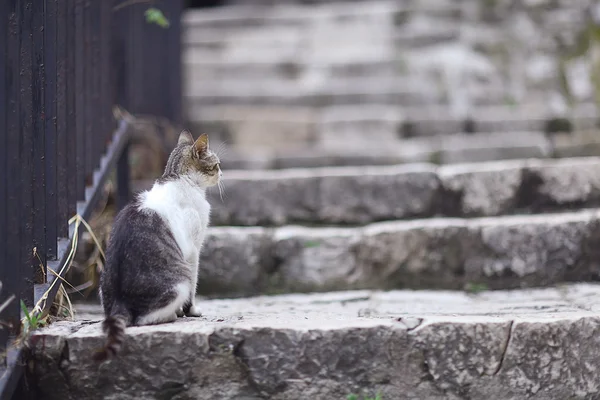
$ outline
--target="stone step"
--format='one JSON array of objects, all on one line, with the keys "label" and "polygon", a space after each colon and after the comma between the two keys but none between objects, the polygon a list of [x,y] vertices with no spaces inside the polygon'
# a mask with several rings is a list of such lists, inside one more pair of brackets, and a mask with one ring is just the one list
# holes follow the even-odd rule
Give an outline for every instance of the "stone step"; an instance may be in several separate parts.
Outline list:
[{"label": "stone step", "polygon": [[[262,148],[256,148],[256,143],[242,144],[238,143],[234,148],[220,143],[230,143],[224,135],[211,135],[211,142],[218,143],[218,150],[222,152],[221,161],[222,168],[226,171],[235,170],[314,168],[338,166],[371,166],[429,162],[437,164],[467,163],[515,159],[557,157],[600,156],[600,138],[588,138],[578,134],[560,135],[561,141],[559,148],[557,137],[550,138],[541,132],[504,132],[481,134],[458,134],[435,137],[404,139],[395,143],[375,143],[370,145],[343,142],[331,147],[299,145],[277,150],[273,146],[267,151],[267,144]],[[211,129],[192,129],[193,132],[215,132]],[[563,144],[563,136],[568,136]]]},{"label": "stone step", "polygon": [[[498,3],[472,2],[386,2],[382,1],[316,6],[285,5],[280,7],[227,8],[213,12],[192,12],[185,19],[185,41],[188,55],[217,64],[222,63],[223,68],[187,63],[190,85],[185,85],[191,102],[198,104],[189,111],[191,116],[210,104],[298,104],[319,107],[325,104],[362,104],[370,102],[421,105],[445,105],[460,109],[486,104],[541,102],[558,109],[567,108],[561,82],[566,79],[576,102],[592,101],[594,89],[588,77],[591,70],[582,62],[567,62],[565,74],[560,75],[557,61],[562,57],[557,50],[565,43],[575,43],[578,30],[585,24],[589,1],[551,3],[544,7],[535,2],[508,7]],[[353,82],[356,78],[320,66],[329,65],[360,64],[359,77],[395,76],[414,83],[420,94],[416,99],[382,93],[378,96],[367,95],[362,84]],[[345,91],[324,97],[312,92],[332,80],[351,89],[355,96],[348,97]],[[515,35],[515,26],[519,27],[527,35]],[[239,69],[236,64],[251,63],[252,67]],[[222,85],[213,82],[220,79],[231,82]],[[254,67],[261,64],[271,64],[270,68]],[[393,82],[380,87],[395,87]],[[393,90],[401,92],[402,84]]]},{"label": "stone step", "polygon": [[[460,112],[447,107],[404,107],[382,104],[349,105],[314,108],[309,105],[292,107],[279,105],[265,106],[250,105],[244,106],[210,106],[198,107],[188,104],[188,112],[190,129],[209,132],[230,145],[245,150],[252,149],[281,150],[311,145],[320,149],[334,150],[351,145],[358,147],[372,147],[373,143],[389,146],[405,144],[399,141],[406,138],[425,137],[463,133],[500,133],[507,137],[518,132],[540,132],[551,133],[596,130],[598,122],[598,112],[593,104],[581,104],[568,113],[557,114],[540,104],[526,104],[516,108],[508,106],[497,106],[477,107]],[[507,139],[502,146],[511,146]],[[496,141],[504,141],[501,134]],[[430,140],[434,148],[437,140]]]},{"label": "stone step", "polygon": [[[204,108],[211,106],[294,106],[318,108],[363,104],[383,104],[401,107],[412,106],[421,106],[438,103],[433,82],[418,82],[393,79],[368,78],[362,79],[354,79],[348,82],[328,80],[326,75],[321,75],[312,80],[272,82],[257,84],[250,81],[238,82],[218,81],[209,83],[193,81],[189,81],[184,93],[187,103],[187,115],[196,115]],[[486,98],[480,97],[477,104],[486,105],[494,101],[494,97]]]},{"label": "stone step", "polygon": [[471,219],[449,218],[381,222],[360,227],[338,228],[287,226],[276,228],[252,227],[211,227],[202,252],[199,285],[200,294],[240,295],[302,291],[344,290],[350,288],[409,288],[462,289],[471,284],[481,284],[492,289],[501,289],[551,285],[564,282],[600,280],[599,248],[600,232],[600,209],[556,214],[522,215]]},{"label": "stone step", "polygon": [[413,14],[442,17],[456,18],[460,16],[462,7],[450,0],[442,1],[437,0],[402,2],[380,0],[378,1],[356,1],[351,3],[345,2],[334,4],[319,4],[260,6],[234,6],[200,10],[188,10],[181,20],[187,31],[184,37],[184,43],[194,43],[195,39],[201,40],[205,33],[216,32],[223,33],[241,31],[246,31],[250,29],[288,27],[298,27],[328,23],[340,25],[359,25],[363,23],[385,20],[399,24],[404,23],[407,15]]},{"label": "stone step", "polygon": [[250,82],[257,86],[267,83],[282,84],[286,82],[301,80],[308,78],[312,75],[327,75],[331,81],[346,81],[350,79],[379,78],[392,78],[398,70],[394,61],[381,60],[357,61],[338,63],[318,63],[298,61],[281,61],[269,62],[264,60],[251,62],[235,61],[221,61],[213,58],[207,59],[203,57],[199,59],[195,56],[190,56],[184,64],[185,70],[185,79],[201,87],[208,86],[216,80],[229,82],[238,85],[244,85]]},{"label": "stone step", "polygon": [[249,299],[200,301],[199,305],[205,314],[199,318],[184,318],[169,324],[127,328],[125,346],[119,358],[99,365],[92,361],[92,351],[104,343],[97,307],[82,307],[83,314],[94,321],[57,322],[32,334],[28,364],[32,367],[29,384],[45,399],[104,398],[130,400],[144,398],[317,400],[346,399],[351,395],[374,398],[379,393],[382,400],[426,399],[437,400],[468,398],[474,400],[531,398],[549,400],[595,398],[600,395],[599,379],[600,287],[592,285],[575,285],[554,289],[480,293],[475,296],[454,292],[399,291],[383,292],[362,291],[324,294],[263,297]]},{"label": "stone step", "polygon": [[293,223],[327,225],[363,224],[377,221],[444,216],[470,217],[491,216],[530,212],[555,211],[575,208],[600,206],[600,157],[553,160],[522,160],[440,166],[429,164],[412,164],[392,166],[333,167],[306,169],[242,171],[224,171],[225,198],[221,200],[217,190],[209,191],[209,200],[212,205],[212,223],[217,225],[278,226]]}]

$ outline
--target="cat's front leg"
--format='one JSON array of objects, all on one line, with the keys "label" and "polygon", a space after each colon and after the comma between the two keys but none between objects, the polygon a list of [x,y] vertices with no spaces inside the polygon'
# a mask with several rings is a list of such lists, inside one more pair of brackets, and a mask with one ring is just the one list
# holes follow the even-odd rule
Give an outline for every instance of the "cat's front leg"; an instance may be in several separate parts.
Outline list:
[{"label": "cat's front leg", "polygon": [[183,312],[186,316],[191,317],[200,317],[203,315],[194,303],[194,296],[192,295],[190,299],[185,305],[183,308]]},{"label": "cat's front leg", "polygon": [[199,256],[199,251],[195,257],[195,263],[192,263],[193,266],[192,269],[190,290],[189,299],[186,303],[183,308],[183,313],[187,316],[194,317],[198,317],[202,316],[200,310],[196,307],[195,303],[195,299],[196,295],[198,274]]}]

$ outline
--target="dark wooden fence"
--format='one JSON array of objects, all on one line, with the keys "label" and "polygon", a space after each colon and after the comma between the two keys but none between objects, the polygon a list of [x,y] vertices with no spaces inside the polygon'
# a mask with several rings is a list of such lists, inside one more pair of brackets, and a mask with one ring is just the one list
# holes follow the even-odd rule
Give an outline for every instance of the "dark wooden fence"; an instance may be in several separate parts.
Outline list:
[{"label": "dark wooden fence", "polygon": [[[0,291],[0,304],[14,295],[13,300],[1,311],[0,350],[6,349],[8,355],[0,367],[0,398],[10,398],[20,376],[19,350],[9,346],[21,319],[20,300],[30,308],[55,278],[46,268],[58,271],[65,261],[71,234],[67,221],[74,215],[89,216],[102,185],[111,169],[119,164],[121,196],[127,196],[127,130],[124,122],[118,127],[112,116],[112,105],[119,104],[132,113],[152,114],[181,122],[181,57],[180,28],[181,0],[145,2],[125,0],[0,0],[0,160],[0,280],[3,285]],[[171,25],[165,28],[145,21],[145,12],[150,6],[161,10]]]}]

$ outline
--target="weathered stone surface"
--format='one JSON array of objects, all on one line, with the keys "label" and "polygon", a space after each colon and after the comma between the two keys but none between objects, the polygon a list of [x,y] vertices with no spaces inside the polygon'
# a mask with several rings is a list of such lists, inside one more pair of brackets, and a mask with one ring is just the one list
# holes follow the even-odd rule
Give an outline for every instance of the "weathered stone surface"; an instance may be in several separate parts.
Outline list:
[{"label": "weathered stone surface", "polygon": [[280,225],[297,222],[332,223],[353,224],[393,218],[405,218],[411,216],[432,215],[435,197],[439,185],[433,166],[421,165],[401,166],[349,168],[267,171],[231,172],[225,177],[226,199],[221,201],[217,192],[213,190],[211,197],[213,224],[232,225]]},{"label": "weathered stone surface", "polygon": [[[423,2],[394,2],[384,1],[325,4],[311,7],[285,4],[275,7],[228,7],[218,10],[189,11],[184,19],[185,30],[184,39],[191,55],[186,63],[190,80],[191,97],[206,105],[218,102],[301,103],[317,106],[324,104],[362,104],[366,101],[388,102],[391,106],[401,98],[404,105],[420,105],[409,98],[396,96],[356,96],[349,98],[338,93],[328,101],[321,96],[298,97],[298,93],[310,94],[313,89],[335,81],[351,87],[357,79],[395,76],[409,82],[417,82],[423,96],[411,97],[430,105],[442,105],[466,117],[474,106],[488,105],[504,107],[503,115],[496,114],[478,121],[482,129],[522,129],[542,126],[543,121],[521,108],[529,102],[540,104],[544,110],[565,113],[566,107],[558,64],[565,44],[573,46],[578,33],[586,27],[591,0],[574,2],[530,3],[521,2],[510,7],[500,2]],[[567,63],[565,76],[576,102],[592,101],[594,91],[590,78],[590,65],[582,59]],[[232,85],[223,84],[215,88],[209,77],[220,76],[232,66],[258,62],[273,69],[273,73],[261,72],[250,66],[227,74]],[[251,96],[264,92],[263,88],[275,82],[291,82],[285,96]],[[240,91],[239,86],[250,81],[255,89]],[[352,73],[338,66],[360,64]],[[383,86],[376,89],[382,94],[388,89]],[[202,65],[193,59],[210,60]]]},{"label": "weathered stone surface", "polygon": [[241,174],[230,173],[230,177],[224,183],[227,196],[222,203],[216,190],[211,192],[212,217],[213,223],[228,221],[240,221],[229,225],[281,225],[294,221],[308,221],[317,211],[319,203],[319,182],[318,175],[312,170],[283,170],[281,171],[252,171]]},{"label": "weathered stone surface", "polygon": [[[599,251],[597,244],[600,239],[600,210],[585,210],[573,213],[469,219],[436,218],[421,220],[381,222],[358,228],[312,228],[288,226],[274,229],[254,228],[246,241],[244,228],[212,228],[202,260],[204,287],[220,287],[222,293],[240,293],[243,289],[233,283],[225,285],[222,277],[238,274],[241,269],[245,276],[259,276],[269,284],[261,287],[265,292],[277,292],[294,290],[318,291],[354,288],[421,288],[460,289],[471,284],[480,283],[492,288],[512,288],[549,285],[569,281],[597,279],[600,275]],[[256,255],[256,238],[261,238],[260,257]],[[214,253],[228,255],[228,257],[212,257]],[[257,292],[246,287],[248,294]]]},{"label": "weathered stone surface", "polygon": [[[313,168],[339,166],[392,165],[419,162],[432,162],[436,164],[449,164],[492,161],[510,159],[589,156],[600,155],[600,141],[590,134],[584,138],[574,135],[560,138],[560,153],[557,142],[553,153],[551,140],[540,132],[519,132],[460,134],[451,134],[442,136],[418,137],[389,142],[375,140],[370,136],[360,135],[360,140],[337,142],[331,141],[330,145],[326,145],[323,134],[315,134],[315,140],[320,140],[318,145],[304,143],[301,135],[297,136],[298,142],[288,134],[286,143],[283,136],[273,135],[268,138],[271,142],[269,148],[265,147],[265,136],[255,142],[245,140],[237,143],[229,126],[222,125],[217,121],[209,122],[191,124],[191,132],[210,132],[211,141],[221,156],[223,170],[287,169],[292,168]],[[301,123],[289,121],[289,124]]]},{"label": "weathered stone surface", "polygon": [[282,107],[278,105],[270,107],[258,107],[250,105],[242,106],[204,107],[198,112],[194,113],[191,126],[194,132],[205,132],[210,134],[212,143],[220,145],[224,142],[253,155],[260,155],[266,151],[272,151],[280,149],[292,149],[299,146],[304,146],[314,142],[315,122],[317,117],[315,112],[304,107]]},{"label": "weathered stone surface", "polygon": [[[225,142],[236,151],[247,154],[253,157],[271,152],[293,153],[303,148],[343,155],[362,149],[371,153],[375,150],[383,156],[393,153],[404,161],[415,161],[411,154],[415,152],[426,158],[434,154],[440,163],[450,163],[551,156],[587,156],[600,154],[598,140],[593,127],[586,127],[587,121],[575,109],[570,117],[562,122],[556,122],[555,116],[546,109],[529,113],[529,109],[540,109],[540,105],[523,105],[523,110],[516,114],[505,107],[480,107],[466,115],[460,115],[444,107],[399,108],[394,105],[363,104],[344,106],[329,107],[319,110],[304,106],[258,105],[236,106],[206,106],[192,112],[190,126],[195,131],[206,131],[218,142]],[[575,130],[567,135],[553,131],[562,124],[571,124]],[[500,124],[481,124],[482,120],[492,121],[496,119]],[[536,124],[522,123],[523,118],[535,120]]]},{"label": "weathered stone surface", "polygon": [[600,205],[600,161],[596,158],[576,158],[560,160],[525,160],[443,166],[439,167],[429,164],[414,164],[394,166],[374,166],[322,168],[270,171],[225,171],[225,185],[228,196],[222,202],[216,190],[209,193],[213,210],[213,225],[265,225],[274,226],[292,223],[327,224],[364,224],[369,222],[441,215],[466,217],[503,215],[526,211],[562,210],[577,207],[595,207]]},{"label": "weathered stone surface", "polygon": [[354,168],[338,168],[320,176],[319,183],[319,204],[315,222],[328,223],[365,223],[373,221],[431,215],[434,210],[439,184],[434,168],[424,165],[413,164],[404,166],[371,168],[363,167],[358,170]]},{"label": "weathered stone surface", "polygon": [[[515,208],[515,202],[518,198],[518,193],[522,180],[523,162],[511,162],[505,161],[497,163],[477,164],[477,166],[467,165],[448,166],[440,169],[440,178],[446,192],[445,196],[458,198],[458,213],[465,216],[476,215],[498,215]],[[442,199],[443,207],[452,212],[453,204],[449,201]]]},{"label": "weathered stone surface", "polygon": [[381,145],[391,144],[398,141],[398,129],[403,118],[397,107],[376,106],[363,105],[357,106],[339,107],[323,110],[320,115],[319,122],[316,128],[318,130],[317,137],[319,145],[330,148],[354,146],[370,146],[374,143]]},{"label": "weathered stone surface", "polygon": [[272,255],[277,264],[277,268],[273,271],[270,290],[274,292],[287,291],[309,290],[316,287],[351,287],[355,284],[360,282],[361,277],[355,274],[357,270],[357,261],[352,249],[358,244],[361,235],[356,229],[348,228],[329,228],[313,229],[301,227],[282,227],[275,232],[272,250]]},{"label": "weathered stone surface", "polygon": [[544,198],[537,201],[544,201],[551,204],[577,206],[584,204],[597,203],[600,199],[600,163],[597,163],[595,159],[567,159],[563,160],[559,160],[551,164],[542,164],[538,166],[531,166],[526,170],[533,184],[537,175],[538,193]]},{"label": "weathered stone surface", "polygon": [[91,360],[92,350],[103,343],[98,307],[80,307],[82,321],[58,322],[34,334],[29,355],[33,369],[30,381],[44,399],[128,399],[151,398],[194,399],[342,399],[351,394],[370,396],[380,393],[383,399],[486,399],[515,400],[524,398],[550,400],[596,398],[600,393],[598,382],[600,322],[600,289],[594,285],[576,285],[558,289],[482,293],[473,297],[462,293],[414,291],[371,292],[363,291],[253,298],[249,299],[199,301],[205,316],[198,318],[183,318],[172,324],[127,328],[126,344],[119,358],[99,365]]},{"label": "weathered stone surface", "polygon": [[197,82],[190,82],[190,86],[186,87],[187,106],[190,114],[198,112],[204,107],[218,105],[228,105],[245,106],[254,105],[315,107],[319,108],[367,103],[395,104],[399,106],[423,106],[431,103],[433,95],[428,85],[424,88],[418,88],[414,82],[396,79],[355,79],[350,85],[346,82],[324,82],[306,87],[302,83],[288,82],[271,82],[260,85],[253,83],[213,83],[204,85]]},{"label": "weathered stone surface", "polygon": [[198,289],[201,293],[208,294],[227,292],[231,295],[241,294],[246,295],[251,293],[258,294],[268,288],[270,276],[275,266],[275,261],[271,253],[272,239],[269,231],[258,228],[219,229],[213,227],[211,235],[207,237],[201,255],[198,282]]},{"label": "weathered stone surface", "polygon": [[[441,164],[450,164],[472,162],[482,162],[499,160],[533,158],[547,158],[553,156],[551,142],[542,132],[496,132],[495,133],[465,134],[442,136],[440,149],[437,162]],[[576,156],[583,155],[577,152]]]},{"label": "weathered stone surface", "polygon": [[552,138],[554,150],[554,156],[559,158],[570,157],[593,156],[600,155],[600,136],[596,130],[583,130],[581,131],[553,135]]}]

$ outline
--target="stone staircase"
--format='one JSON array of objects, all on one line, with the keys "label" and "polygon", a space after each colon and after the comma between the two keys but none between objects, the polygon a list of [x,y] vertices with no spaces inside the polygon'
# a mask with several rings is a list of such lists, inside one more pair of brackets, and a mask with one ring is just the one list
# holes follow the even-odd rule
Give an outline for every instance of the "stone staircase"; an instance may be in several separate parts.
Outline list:
[{"label": "stone staircase", "polygon": [[[600,137],[597,131],[597,111],[580,69],[567,75],[576,89],[574,108],[564,105],[552,60],[557,51],[556,37],[570,36],[584,19],[586,2],[531,0],[521,2],[404,0],[262,7],[242,5],[187,13],[185,34],[188,118],[193,131],[208,130],[213,147],[221,140],[228,142],[223,159],[226,197],[209,190],[213,222],[202,253],[199,283],[201,318],[184,318],[172,324],[129,328],[126,347],[118,360],[93,365],[90,353],[103,342],[98,305],[79,304],[78,321],[58,322],[31,338],[30,383],[43,399],[346,399],[352,396],[389,399],[592,399],[600,397],[598,340],[600,324],[600,250]],[[138,190],[152,183],[141,181]]]},{"label": "stone staircase", "polygon": [[[584,147],[599,140],[580,137],[582,131],[595,128],[598,118],[593,102],[593,88],[589,81],[589,66],[583,62],[567,64],[565,78],[571,88],[575,107],[569,107],[558,70],[563,45],[572,43],[589,16],[586,8],[593,1],[583,0],[578,2],[538,0],[518,2],[470,1],[378,1],[326,3],[314,5],[244,6],[189,12],[185,19],[185,60],[187,114],[190,125],[200,131],[209,131],[230,145],[229,159],[232,167],[298,167],[352,164],[360,151],[370,147],[369,161],[382,154],[378,164],[411,161],[473,162],[474,152],[460,153],[457,149],[471,141],[462,134],[496,134],[496,147],[505,150],[495,158],[536,157],[556,153],[538,149],[546,144],[539,134],[574,130],[578,137],[563,139],[560,147]],[[451,136],[457,144],[453,156],[440,157],[440,135]],[[528,136],[529,147],[518,146],[514,154],[507,150],[516,142],[497,133],[517,133]],[[288,160],[299,152],[310,157],[307,162]]]}]

